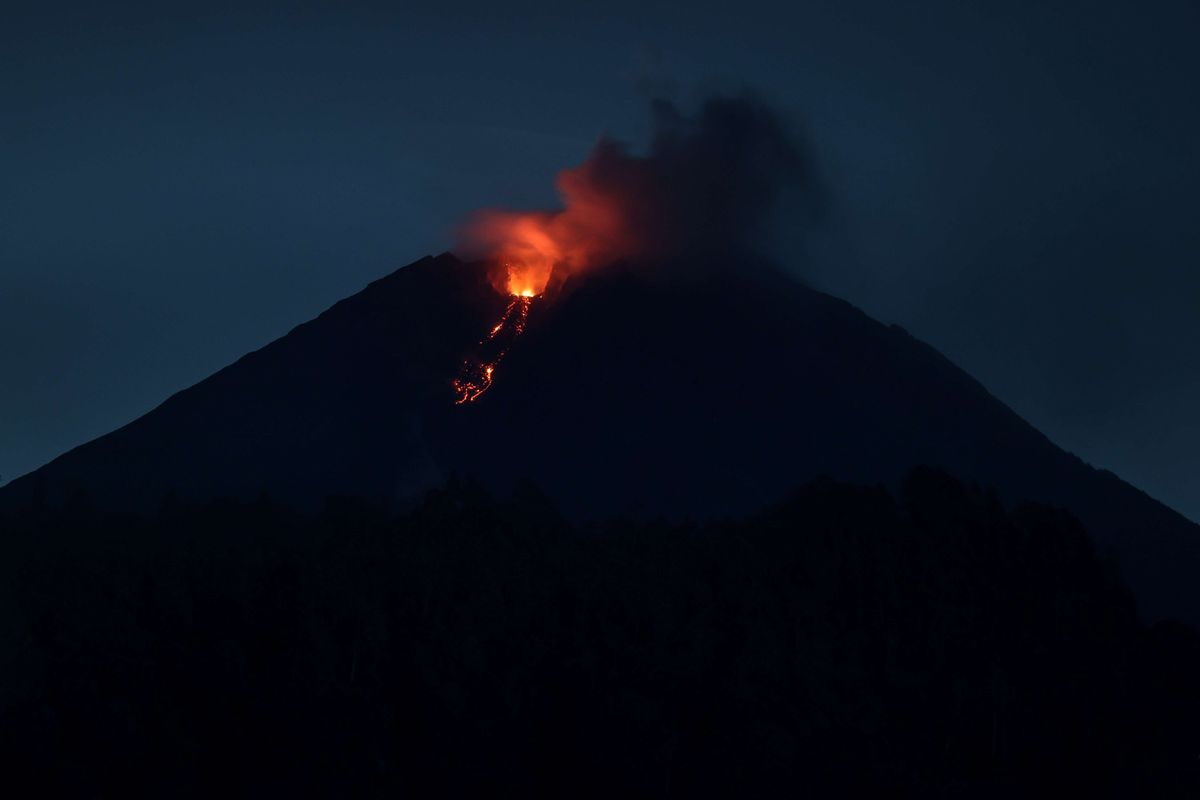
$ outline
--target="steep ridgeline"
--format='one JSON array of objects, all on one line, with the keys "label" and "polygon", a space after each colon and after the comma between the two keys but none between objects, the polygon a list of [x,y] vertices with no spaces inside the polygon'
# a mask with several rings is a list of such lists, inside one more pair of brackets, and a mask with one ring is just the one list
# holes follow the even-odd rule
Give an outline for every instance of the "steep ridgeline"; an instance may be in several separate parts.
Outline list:
[{"label": "steep ridgeline", "polygon": [[843,302],[771,271],[705,273],[614,266],[569,283],[531,309],[527,330],[478,402],[456,405],[453,384],[465,357],[503,314],[508,299],[490,289],[480,264],[464,264],[448,254],[419,261],[375,283],[269,345],[171,398],[145,417],[81,447],[0,491],[0,510],[69,502],[76,496],[108,509],[155,510],[169,494],[186,499],[267,494],[302,509],[318,509],[327,495],[355,495],[401,504],[452,474],[472,476],[499,492],[531,479],[568,513],[582,519],[622,513],[704,518],[752,513],[816,476],[893,487],[914,465],[932,465],[996,491],[1007,505],[1033,500],[1067,508],[1088,527],[1102,553],[1113,552],[1148,617],[1175,616],[1200,623],[1200,527],[1117,478],[1061,450],[931,347]]}]

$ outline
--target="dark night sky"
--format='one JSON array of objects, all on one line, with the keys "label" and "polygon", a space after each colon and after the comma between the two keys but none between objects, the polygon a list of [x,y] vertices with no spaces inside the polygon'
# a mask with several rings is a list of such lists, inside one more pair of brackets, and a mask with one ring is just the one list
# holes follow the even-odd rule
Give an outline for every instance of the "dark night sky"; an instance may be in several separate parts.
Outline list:
[{"label": "dark night sky", "polygon": [[754,87],[807,135],[828,192],[828,207],[802,266],[806,279],[931,342],[1059,444],[1200,520],[1200,144],[1200,47],[1200,7],[1192,0],[1105,2],[907,3],[884,0],[688,4],[642,0],[596,6],[506,3],[430,4],[432,11],[377,4],[286,5],[270,11],[231,5],[38,4],[37,10],[6,9],[0,40],[0,468],[4,481],[124,422],[399,265],[451,247],[451,226],[479,205],[552,205],[554,172],[583,158],[600,133],[643,141],[649,96],[663,92],[687,105],[708,90]]}]

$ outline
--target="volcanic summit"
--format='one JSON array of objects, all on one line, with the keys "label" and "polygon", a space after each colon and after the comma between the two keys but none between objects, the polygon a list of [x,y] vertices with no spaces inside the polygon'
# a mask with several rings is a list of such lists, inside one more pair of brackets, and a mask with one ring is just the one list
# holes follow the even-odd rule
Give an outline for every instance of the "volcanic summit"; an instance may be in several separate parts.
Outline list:
[{"label": "volcanic summit", "polygon": [[456,404],[455,382],[463,365],[514,302],[493,288],[494,265],[443,254],[401,268],[275,341],[178,394],[138,420],[80,447],[0,490],[0,510],[66,503],[79,496],[104,509],[153,512],[168,497],[190,500],[266,495],[299,509],[318,509],[328,496],[349,495],[401,505],[453,476],[471,478],[501,493],[530,480],[571,516],[587,520],[615,514],[702,518],[742,515],[781,499],[793,488],[818,476],[893,487],[915,465],[931,465],[995,490],[1007,504],[1035,501],[1065,507],[1085,524],[1103,551],[1112,552],[1148,615],[1200,620],[1200,607],[1189,580],[1200,565],[1200,532],[1194,524],[1108,472],[1091,467],[1058,447],[932,348],[897,327],[880,324],[851,305],[768,268],[697,272],[703,279],[677,278],[681,270],[620,263],[563,283],[529,309],[525,332],[513,342],[488,391],[470,403]]}]

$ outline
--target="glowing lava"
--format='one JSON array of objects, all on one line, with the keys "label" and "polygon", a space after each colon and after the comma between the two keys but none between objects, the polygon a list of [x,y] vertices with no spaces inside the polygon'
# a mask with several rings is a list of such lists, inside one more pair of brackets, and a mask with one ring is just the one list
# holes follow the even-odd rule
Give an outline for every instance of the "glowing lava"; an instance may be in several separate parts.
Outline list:
[{"label": "glowing lava", "polygon": [[455,405],[461,405],[475,401],[491,387],[495,370],[517,338],[524,331],[535,295],[532,290],[526,288],[512,293],[512,298],[500,320],[479,344],[479,352],[476,357],[465,360],[459,374],[452,383],[456,396]]}]

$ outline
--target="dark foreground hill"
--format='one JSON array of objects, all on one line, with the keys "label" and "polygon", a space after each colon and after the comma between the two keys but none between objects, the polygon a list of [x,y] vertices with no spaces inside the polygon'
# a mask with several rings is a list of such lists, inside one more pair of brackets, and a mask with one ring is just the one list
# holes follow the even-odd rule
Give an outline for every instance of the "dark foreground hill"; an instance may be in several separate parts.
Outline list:
[{"label": "dark foreground hill", "polygon": [[193,508],[173,503],[152,517],[102,516],[79,509],[8,520],[0,567],[0,735],[5,784],[57,797],[989,797],[1196,797],[1199,791],[1200,637],[1178,624],[1142,625],[1112,565],[1097,559],[1084,529],[1063,512],[1031,506],[1007,513],[995,499],[923,469],[906,480],[898,501],[883,491],[820,481],[742,522],[699,526],[613,521],[588,531],[572,527],[530,488],[501,503],[468,486],[452,483],[399,517],[341,501],[316,516],[298,516],[264,501]]},{"label": "dark foreground hill", "polygon": [[1078,515],[1105,552],[1112,551],[1149,617],[1174,616],[1200,622],[1200,528],[1108,472],[1097,470],[1061,450],[930,347],[834,298],[763,270],[704,272],[704,280],[679,278],[680,271],[601,270],[533,307],[528,328],[499,369],[493,388],[475,404],[454,407],[449,386],[464,355],[499,317],[506,301],[488,287],[481,267],[445,255],[406,267],[168,401],[138,421],[69,453],[0,491],[0,509],[18,510],[80,501],[111,510],[155,510],[168,496],[187,501],[267,495],[290,508],[317,509],[327,495],[354,495],[401,506],[457,473],[503,493],[520,480],[532,479],[573,519],[617,514],[706,519],[756,510],[816,476],[894,487],[913,466],[927,463],[996,490],[1007,504],[1030,500],[1061,506]]}]

